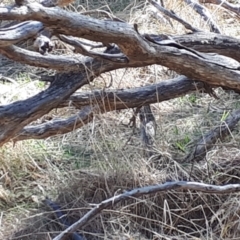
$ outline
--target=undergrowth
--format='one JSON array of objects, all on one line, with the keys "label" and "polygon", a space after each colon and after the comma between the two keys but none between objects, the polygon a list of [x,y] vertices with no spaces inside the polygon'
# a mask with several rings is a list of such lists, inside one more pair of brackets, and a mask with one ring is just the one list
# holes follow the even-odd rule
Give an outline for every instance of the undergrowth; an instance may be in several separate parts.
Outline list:
[{"label": "undergrowth", "polygon": [[[56,136],[43,140],[30,140],[6,144],[0,151],[0,206],[1,212],[0,221],[0,239],[42,239],[51,239],[64,229],[56,220],[54,213],[41,201],[48,196],[60,205],[71,223],[83,216],[93,205],[124,191],[143,186],[163,183],[169,181],[190,179],[201,182],[221,185],[231,183],[239,183],[240,171],[240,127],[236,127],[222,143],[220,139],[208,153],[204,161],[197,163],[180,163],[176,160],[182,158],[192,149],[196,140],[225,120],[231,111],[240,108],[239,94],[219,88],[215,90],[219,98],[215,99],[204,93],[198,92],[165,102],[153,104],[152,109],[157,122],[157,132],[154,156],[148,159],[143,156],[138,119],[136,130],[128,125],[133,113],[132,109],[96,115],[90,124],[62,136]],[[111,209],[106,209],[80,231],[88,239],[240,239],[239,224],[239,194],[221,195],[205,194],[192,191],[171,191],[128,200],[118,204]],[[25,74],[22,67],[11,62],[16,69],[7,75],[15,81],[11,83],[1,83],[1,105],[31,96],[48,86],[37,81],[37,74],[41,70],[33,68],[25,68]],[[152,65],[148,67],[115,71],[111,73],[113,80],[111,89],[141,86],[171,78],[177,74],[161,66]],[[139,8],[134,5],[134,11],[129,11],[131,23],[138,23],[140,32],[153,33],[181,34],[186,32],[181,24],[174,22],[173,29],[168,22],[162,23],[155,19],[150,7],[141,3]],[[195,27],[207,29],[206,23],[181,1],[165,1],[167,9],[172,9],[184,19],[190,21]],[[225,34],[237,36],[239,21],[220,9],[212,8],[211,10]],[[104,74],[88,86],[84,86],[80,91],[100,89],[111,82],[110,74]],[[76,112],[71,108],[51,111],[50,116],[68,116]],[[10,63],[5,59],[5,64],[1,71],[5,72]],[[229,21],[232,27],[229,29]]]}]

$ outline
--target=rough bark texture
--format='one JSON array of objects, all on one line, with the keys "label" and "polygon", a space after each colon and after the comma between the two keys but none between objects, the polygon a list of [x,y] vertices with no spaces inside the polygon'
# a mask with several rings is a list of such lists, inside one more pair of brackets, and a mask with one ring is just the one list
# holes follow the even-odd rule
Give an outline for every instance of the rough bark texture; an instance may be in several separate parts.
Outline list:
[{"label": "rough bark texture", "polygon": [[[0,107],[0,146],[11,139],[18,140],[33,138],[44,138],[59,133],[65,133],[73,130],[73,126],[79,127],[91,121],[94,112],[105,112],[118,109],[137,107],[183,95],[191,91],[197,90],[191,81],[200,81],[211,86],[220,86],[240,91],[240,67],[238,54],[240,46],[239,40],[219,34],[211,33],[205,33],[189,25],[186,26],[196,32],[188,35],[167,37],[142,34],[138,32],[137,25],[133,26],[116,18],[112,20],[100,20],[77,13],[71,13],[55,7],[49,8],[47,4],[30,3],[25,6],[0,7],[0,20],[17,20],[22,22],[9,27],[0,29],[0,53],[8,58],[21,63],[44,68],[57,70],[56,74],[51,79],[51,84],[48,89],[26,100],[14,102]],[[113,70],[122,68],[147,66],[152,64],[156,64],[164,66],[185,76],[180,79],[162,83],[157,86],[152,86],[141,89],[95,93],[97,101],[92,105],[91,95],[87,94],[79,96],[72,95],[75,91],[96,78],[103,73]],[[14,45],[23,40],[35,37],[47,28],[52,34],[58,36],[62,40],[75,47],[77,54],[65,55],[58,56],[50,54],[44,55],[21,48]],[[65,106],[70,99],[79,110],[79,114],[68,119],[57,120],[36,126],[26,126],[55,108]],[[108,48],[103,52],[95,52],[86,50],[79,38],[100,42]],[[169,18],[175,16],[174,20],[181,21],[175,14],[169,14]],[[153,1],[148,1],[155,6],[158,4]],[[217,31],[217,25],[211,26]],[[115,47],[111,46],[114,42]]]},{"label": "rough bark texture", "polygon": [[60,134],[66,133],[78,128],[91,121],[94,113],[105,113],[111,111],[139,107],[149,104],[164,101],[181,96],[194,91],[200,91],[204,88],[202,82],[195,82],[183,76],[174,79],[160,82],[160,83],[134,89],[118,90],[114,90],[96,91],[92,93],[81,93],[73,94],[70,98],[59,103],[58,107],[66,107],[71,105],[81,110],[78,114],[67,119],[59,120],[54,120],[35,126],[25,126],[14,139],[15,141],[34,138],[39,139],[48,137],[57,132]]}]

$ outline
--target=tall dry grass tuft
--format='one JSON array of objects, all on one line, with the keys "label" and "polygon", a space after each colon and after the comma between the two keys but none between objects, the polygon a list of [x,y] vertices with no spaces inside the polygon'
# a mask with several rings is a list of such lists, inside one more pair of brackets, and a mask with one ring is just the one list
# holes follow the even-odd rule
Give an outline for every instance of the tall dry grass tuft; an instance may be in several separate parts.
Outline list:
[{"label": "tall dry grass tuft", "polygon": [[[124,239],[165,239],[166,236],[174,236],[174,239],[191,239],[195,238],[206,239],[228,239],[232,237],[240,237],[240,233],[238,230],[239,199],[236,194],[220,196],[217,195],[186,191],[170,191],[170,192],[148,195],[139,198],[135,198],[127,200],[118,204],[111,209],[106,209],[82,229],[81,233],[88,239],[118,239],[119,234]],[[111,172],[76,172],[70,176],[66,187],[58,187],[59,194],[56,202],[63,207],[63,211],[67,216],[70,223],[74,223],[88,211],[92,205],[100,202],[115,195],[122,193],[122,191],[142,186],[158,184],[164,182],[172,176],[177,177],[175,172],[174,161],[171,168],[158,170],[147,167],[145,163],[139,161],[139,166],[138,170],[125,170],[118,168]],[[28,219],[25,225],[25,228],[18,232],[12,239],[46,239],[50,235],[52,238],[63,229],[57,224],[52,212],[46,211],[46,207],[41,207],[43,209]],[[237,182],[240,176],[240,159],[236,159],[218,164],[213,163],[208,166],[198,164],[194,169],[192,173],[194,179],[219,184],[226,184],[226,176],[228,177],[227,183],[233,183]],[[190,170],[187,166],[185,170]]]}]

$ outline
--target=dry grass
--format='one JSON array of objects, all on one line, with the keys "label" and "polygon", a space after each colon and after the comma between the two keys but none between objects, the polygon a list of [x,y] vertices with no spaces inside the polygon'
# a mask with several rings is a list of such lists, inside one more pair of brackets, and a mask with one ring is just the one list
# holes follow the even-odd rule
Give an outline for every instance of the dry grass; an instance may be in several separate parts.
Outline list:
[{"label": "dry grass", "polygon": [[[10,142],[0,150],[0,222],[1,226],[0,239],[36,239],[41,240],[54,236],[63,229],[56,221],[53,213],[41,203],[47,195],[60,204],[72,223],[89,210],[91,203],[98,203],[125,190],[147,185],[160,183],[170,180],[180,180],[189,178],[191,164],[180,164],[175,160],[185,156],[193,145],[193,142],[205,133],[225,120],[229,112],[240,107],[240,98],[238,94],[217,88],[216,92],[221,100],[216,100],[205,94],[195,93],[170,101],[154,104],[152,108],[156,118],[158,126],[155,148],[156,153],[153,159],[145,159],[142,154],[139,128],[134,130],[127,126],[133,110],[126,110],[96,116],[91,124],[63,136],[56,136],[45,140],[17,142],[14,147]],[[87,239],[240,239],[239,214],[240,210],[238,194],[220,196],[193,192],[172,191],[168,193],[146,196],[121,203],[111,209],[104,211],[82,230]],[[239,125],[224,142],[219,141],[207,155],[206,160],[194,165],[192,178],[197,181],[216,184],[239,183],[240,171],[240,130]],[[40,69],[22,68],[3,59],[4,65],[0,70],[16,80],[16,85],[1,83],[1,105],[20,99],[25,99],[46,87],[37,81],[34,73]],[[149,84],[170,78],[176,74],[160,66],[151,66],[143,68],[112,71],[113,80],[112,88],[128,88]],[[187,31],[179,24],[173,21],[174,29],[168,23],[164,24],[153,18],[149,8],[139,8],[135,6],[133,11],[129,10],[131,17],[130,22],[137,22],[141,32],[176,34],[181,34]],[[206,24],[188,7],[180,1],[166,1],[169,8],[199,28],[206,28]],[[239,21],[234,19],[231,29],[227,26],[233,17],[225,11],[211,7],[212,11],[224,33],[233,36],[237,36]],[[103,74],[101,78],[96,79],[90,86],[86,86],[79,91],[102,88],[110,82],[109,74]],[[73,109],[63,109],[51,112],[52,116],[73,114]]]}]

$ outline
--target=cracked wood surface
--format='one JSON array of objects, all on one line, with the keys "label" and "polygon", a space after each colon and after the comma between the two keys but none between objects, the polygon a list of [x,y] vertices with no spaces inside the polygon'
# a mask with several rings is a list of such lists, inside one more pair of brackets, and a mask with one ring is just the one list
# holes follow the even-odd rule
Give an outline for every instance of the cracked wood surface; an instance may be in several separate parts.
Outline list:
[{"label": "cracked wood surface", "polygon": [[[48,8],[36,3],[31,3],[26,6],[16,7],[0,7],[0,20],[7,20],[34,21],[32,22],[24,22],[8,28],[9,34],[3,29],[0,30],[0,53],[10,59],[26,64],[34,66],[53,69],[58,71],[54,77],[54,79],[49,88],[26,100],[16,102],[0,107],[0,145],[19,135],[20,131],[27,125],[60,105],[64,100],[68,99],[75,91],[91,81],[102,73],[121,68],[140,67],[156,64],[164,66],[186,76],[190,79],[202,81],[213,86],[221,86],[236,90],[240,90],[240,65],[238,61],[237,50],[239,50],[239,40],[218,34],[205,34],[201,32],[180,36],[173,37],[173,40],[159,40],[155,37],[147,38],[139,33],[134,26],[120,21],[100,20],[85,16],[78,13],[71,13],[61,9],[55,8]],[[50,28],[56,35],[63,34],[83,38],[94,41],[102,42],[103,44],[114,43],[119,47],[121,53],[113,55],[106,53],[97,54],[92,51],[88,51],[84,48],[79,48],[82,55],[78,54],[56,56],[51,54],[45,55],[20,48],[12,44],[33,36],[42,30],[42,26]],[[70,43],[74,46],[77,42],[71,41]]]}]

